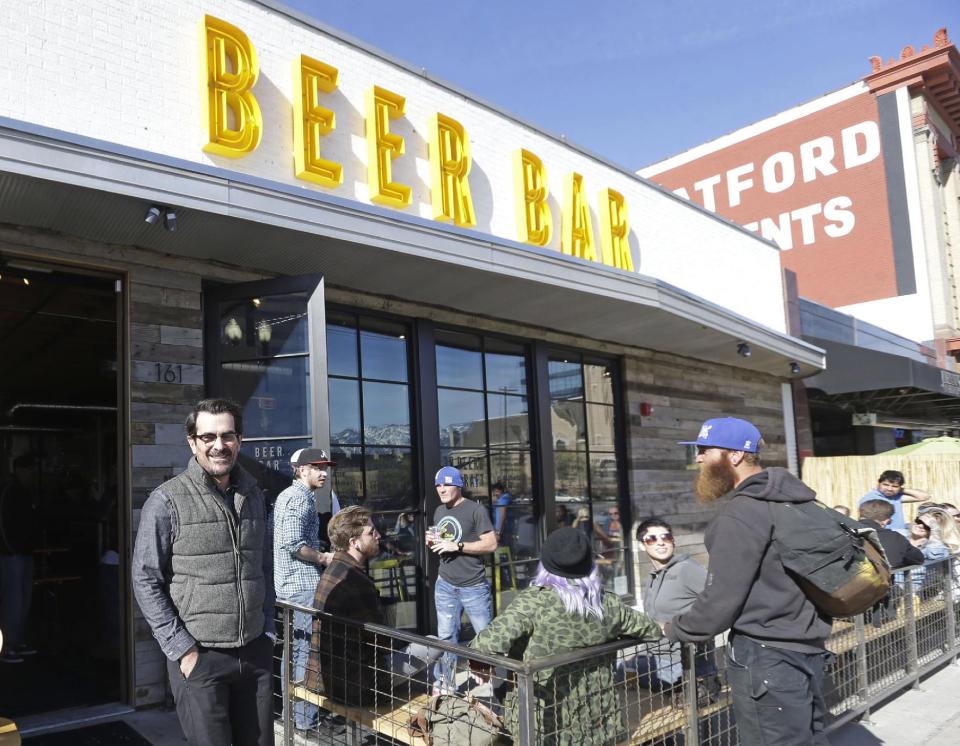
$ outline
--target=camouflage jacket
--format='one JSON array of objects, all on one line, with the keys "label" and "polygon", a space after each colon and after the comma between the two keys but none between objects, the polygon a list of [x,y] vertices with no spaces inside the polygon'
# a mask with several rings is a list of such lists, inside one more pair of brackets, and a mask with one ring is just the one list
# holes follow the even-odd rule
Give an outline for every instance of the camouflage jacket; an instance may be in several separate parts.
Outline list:
[{"label": "camouflage jacket", "polygon": [[[616,595],[605,593],[603,597],[603,619],[573,616],[567,613],[557,593],[553,589],[531,586],[519,594],[503,613],[474,639],[471,646],[483,652],[506,654],[515,659],[528,660],[556,655],[626,637],[655,640],[661,637],[660,627],[651,618],[624,605]],[[619,698],[614,685],[615,655],[605,655],[581,662],[538,672],[535,676],[535,689],[538,744],[563,745],[611,744],[624,734]],[[510,730],[516,725],[516,701],[512,691],[506,698],[505,726]]]}]

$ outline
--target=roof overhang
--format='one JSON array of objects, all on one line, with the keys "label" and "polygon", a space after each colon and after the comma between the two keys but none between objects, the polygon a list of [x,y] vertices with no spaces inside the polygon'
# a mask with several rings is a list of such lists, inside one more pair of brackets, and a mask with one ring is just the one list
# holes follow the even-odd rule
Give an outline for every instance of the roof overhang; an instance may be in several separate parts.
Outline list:
[{"label": "roof overhang", "polygon": [[945,425],[960,417],[960,375],[910,358],[817,338],[807,339],[827,351],[829,366],[826,371],[807,379],[805,383],[811,394],[811,400],[827,402],[849,408],[851,412],[888,414],[916,424]]},{"label": "roof overhang", "polygon": [[[41,228],[104,243],[139,246],[186,257],[216,261],[282,275],[322,272],[328,284],[550,329],[609,342],[669,352],[704,361],[760,371],[784,378],[791,377],[790,363],[797,362],[802,376],[824,369],[824,352],[815,346],[752,321],[659,280],[478,233],[303,189],[0,119],[0,222]],[[144,213],[151,202],[176,207],[178,228],[174,234],[144,223]],[[738,342],[748,342],[753,353],[747,359],[737,353]]]}]

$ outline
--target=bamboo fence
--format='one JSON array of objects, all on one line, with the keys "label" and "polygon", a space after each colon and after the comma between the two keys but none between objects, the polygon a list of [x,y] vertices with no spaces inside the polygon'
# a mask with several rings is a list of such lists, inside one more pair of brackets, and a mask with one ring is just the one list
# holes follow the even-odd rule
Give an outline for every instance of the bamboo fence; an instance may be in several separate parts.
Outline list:
[{"label": "bamboo fence", "polygon": [[[901,456],[879,454],[869,456],[807,457],[802,465],[802,480],[816,492],[819,500],[831,506],[844,505],[850,509],[852,517],[857,518],[859,500],[868,492],[876,487],[879,474],[886,470],[897,470],[904,474],[905,486],[922,489],[929,493],[934,502],[949,502],[960,507],[960,455],[905,455]],[[906,519],[913,520],[916,503],[904,503]]]}]

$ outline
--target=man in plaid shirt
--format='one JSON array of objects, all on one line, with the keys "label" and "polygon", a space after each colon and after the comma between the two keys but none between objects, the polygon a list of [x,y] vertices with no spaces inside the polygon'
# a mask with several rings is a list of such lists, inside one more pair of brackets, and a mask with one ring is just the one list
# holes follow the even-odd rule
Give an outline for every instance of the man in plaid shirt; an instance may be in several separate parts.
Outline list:
[{"label": "man in plaid shirt", "polygon": [[[323,567],[328,565],[334,555],[324,551],[319,538],[319,521],[314,492],[325,484],[328,475],[327,468],[334,465],[322,449],[307,448],[298,450],[290,458],[295,480],[277,498],[273,512],[274,536],[274,582],[277,599],[311,607]],[[294,612],[294,639],[292,643],[293,681],[304,679],[309,652],[312,617],[303,612]],[[294,707],[295,728],[306,730],[315,728],[320,720],[317,705],[299,700]]]}]

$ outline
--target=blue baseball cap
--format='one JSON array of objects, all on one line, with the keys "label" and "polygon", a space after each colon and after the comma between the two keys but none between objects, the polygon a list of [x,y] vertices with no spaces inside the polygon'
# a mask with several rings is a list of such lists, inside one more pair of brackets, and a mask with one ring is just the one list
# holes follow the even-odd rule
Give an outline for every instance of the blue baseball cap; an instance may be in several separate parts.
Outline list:
[{"label": "blue baseball cap", "polygon": [[757,452],[761,438],[760,432],[751,422],[737,418],[727,417],[707,420],[702,425],[696,440],[679,442],[683,445],[693,445],[705,447],[717,447],[735,451],[742,451],[752,453]]},{"label": "blue baseball cap", "polygon": [[456,486],[462,488],[465,484],[461,472],[453,466],[444,466],[436,473],[435,480],[435,486],[445,485]]}]

